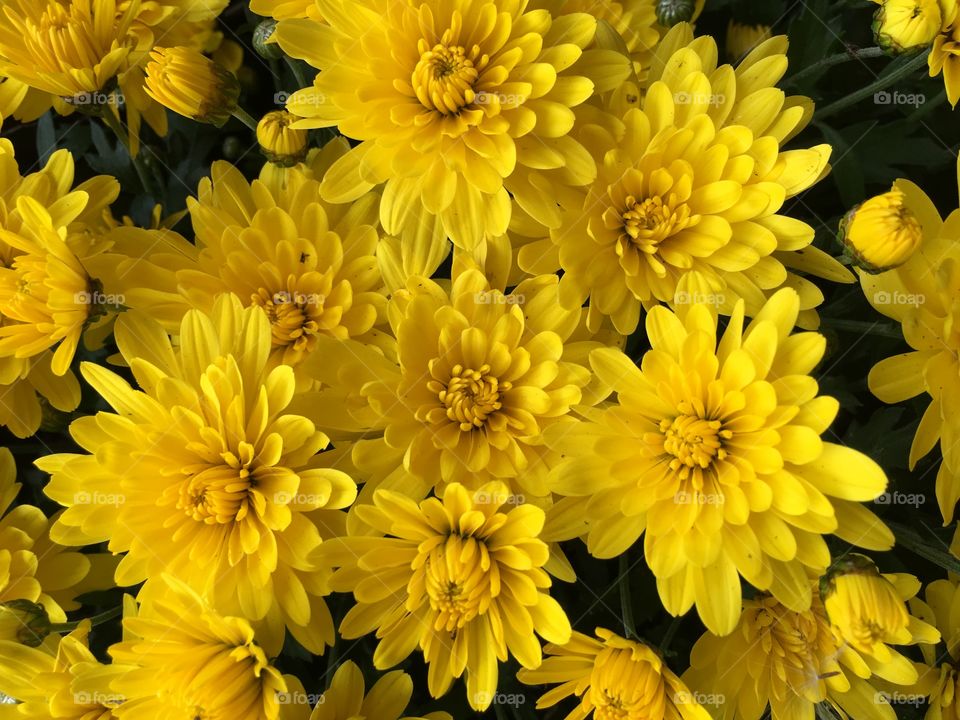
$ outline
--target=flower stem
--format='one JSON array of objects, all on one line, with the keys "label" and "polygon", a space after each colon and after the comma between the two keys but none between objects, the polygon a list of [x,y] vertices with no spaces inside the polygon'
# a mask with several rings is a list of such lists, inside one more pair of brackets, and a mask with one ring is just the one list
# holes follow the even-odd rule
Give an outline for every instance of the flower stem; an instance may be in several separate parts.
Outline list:
[{"label": "flower stem", "polygon": [[901,329],[895,326],[877,321],[872,322],[866,321],[848,320],[821,316],[821,322],[823,327],[840,331],[855,332],[861,334],[867,334],[882,337],[898,339],[903,339]]},{"label": "flower stem", "polygon": [[820,120],[841,111],[911,75],[927,62],[927,54],[922,52],[897,69],[878,78],[872,83],[839,99],[817,111],[816,116]]},{"label": "flower stem", "polygon": [[918,532],[911,527],[887,520],[886,524],[894,533],[897,545],[902,546],[921,557],[952,573],[960,573],[960,560],[948,552],[943,551],[931,546]]},{"label": "flower stem", "polygon": [[238,106],[233,112],[233,116],[242,122],[251,130],[255,133],[257,130],[257,123],[248,113]]},{"label": "flower stem", "polygon": [[822,60],[807,67],[786,79],[783,83],[788,86],[798,84],[804,79],[836,65],[851,61],[884,56],[884,51],[878,47],[867,47],[869,48],[853,49],[827,57]]},{"label": "flower stem", "polygon": [[659,645],[659,649],[662,655],[666,656],[670,645],[679,627],[682,620],[682,616],[674,617]]},{"label": "flower stem", "polygon": [[[122,605],[86,619],[90,621],[92,627],[97,627],[121,616],[123,611]],[[51,624],[50,629],[50,633],[61,633],[70,632],[76,629],[84,620],[79,620],[70,622]]]},{"label": "flower stem", "polygon": [[307,80],[302,68],[298,62],[288,56],[284,55],[284,60],[292,72],[298,85],[298,90],[309,87],[313,84]]},{"label": "flower stem", "polygon": [[637,638],[632,602],[632,597],[629,585],[629,560],[628,555],[625,551],[619,558],[619,587],[621,610],[625,636],[629,639],[633,639]]},{"label": "flower stem", "polygon": [[145,192],[158,198],[156,191],[149,178],[149,171],[143,163],[142,153],[138,153],[135,157],[130,149],[131,147],[129,136],[119,120],[106,105],[99,116],[104,122],[124,145],[127,149],[133,165],[139,179],[142,187]]}]

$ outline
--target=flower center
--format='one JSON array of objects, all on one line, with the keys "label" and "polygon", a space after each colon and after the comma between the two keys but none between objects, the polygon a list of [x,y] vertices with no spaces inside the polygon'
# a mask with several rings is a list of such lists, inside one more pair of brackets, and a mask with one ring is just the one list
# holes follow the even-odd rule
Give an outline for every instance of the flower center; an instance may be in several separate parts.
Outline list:
[{"label": "flower center", "polygon": [[433,550],[425,559],[425,587],[431,608],[437,613],[434,625],[435,630],[454,632],[485,612],[495,594],[492,587],[490,554],[483,542],[473,537],[450,535],[443,544]]},{"label": "flower center", "polygon": [[675,208],[658,196],[641,200],[633,196],[628,196],[621,218],[622,224],[623,239],[634,246],[640,251],[651,255],[656,253],[660,243],[689,224],[690,211],[687,205],[681,204]]},{"label": "flower center", "polygon": [[459,423],[460,430],[465,432],[482,427],[489,416],[502,408],[501,391],[509,390],[512,386],[510,382],[500,383],[498,379],[490,374],[491,367],[486,364],[475,370],[466,368],[459,364],[453,367],[450,379],[445,386],[435,381],[428,386],[436,392],[440,401],[446,408],[446,414],[449,419]]},{"label": "flower center", "polygon": [[[418,99],[425,108],[446,115],[454,115],[473,102],[476,96],[474,87],[479,78],[479,68],[474,62],[478,60],[479,48],[475,47],[469,54],[463,46],[456,45],[438,44],[429,49],[425,40],[421,39],[419,45],[421,56],[412,75],[412,85]],[[486,63],[486,56],[481,59],[480,66]]]},{"label": "flower center", "polygon": [[663,680],[646,661],[636,659],[632,651],[621,648],[616,649],[606,648],[598,654],[592,673],[589,699],[594,706],[594,720],[645,720],[663,715]]},{"label": "flower center", "polygon": [[209,466],[193,474],[193,468],[185,468],[185,472],[192,473],[188,480],[180,485],[177,506],[193,519],[206,524],[225,524],[242,521],[251,510],[251,499],[250,490],[257,484],[252,467],[256,454],[254,446],[247,442],[240,442],[236,454],[229,451],[221,453],[223,464]]},{"label": "flower center", "polygon": [[718,420],[707,420],[694,415],[683,414],[673,419],[665,419],[660,422],[659,428],[663,435],[664,450],[673,457],[669,464],[670,468],[678,473],[681,479],[687,478],[693,468],[707,469],[715,459],[724,459],[728,452],[722,447],[724,439],[730,439],[733,435],[731,431],[722,429],[722,423]]},{"label": "flower center", "polygon": [[309,351],[316,343],[316,336],[320,334],[320,324],[318,320],[323,310],[323,301],[313,293],[305,293],[290,291],[271,292],[263,287],[251,296],[251,303],[264,309],[271,323],[272,341],[273,347],[283,347],[292,346],[295,351]]}]

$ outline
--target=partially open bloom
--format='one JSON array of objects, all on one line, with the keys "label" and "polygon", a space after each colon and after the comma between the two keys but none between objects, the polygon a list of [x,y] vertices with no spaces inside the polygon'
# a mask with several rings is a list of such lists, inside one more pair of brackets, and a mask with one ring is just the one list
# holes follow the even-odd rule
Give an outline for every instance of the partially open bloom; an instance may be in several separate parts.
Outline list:
[{"label": "partially open bloom", "polygon": [[695,605],[706,626],[719,636],[733,631],[740,613],[741,576],[798,613],[808,609],[811,596],[807,568],[821,575],[830,563],[830,554],[822,535],[831,533],[870,549],[890,549],[894,536],[878,518],[857,502],[873,500],[886,488],[886,475],[873,460],[849,447],[821,440],[840,408],[836,399],[818,395],[818,384],[810,375],[824,354],[825,339],[815,332],[793,334],[800,302],[792,288],[777,292],[745,329],[743,303],[738,303],[724,333],[718,334],[716,311],[700,303],[679,316],[660,306],[647,315],[646,329],[651,346],[638,369],[620,350],[606,349],[591,352],[590,361],[596,375],[617,393],[617,402],[572,428],[546,429],[547,446],[563,450],[566,458],[551,474],[550,485],[558,494],[588,497],[583,512],[589,524],[587,543],[592,555],[605,558],[620,555],[644,534],[644,553],[667,611],[677,616]]},{"label": "partially open bloom", "polygon": [[753,49],[771,37],[771,28],[766,25],[755,25],[740,23],[732,19],[728,24],[726,40],[726,54],[729,62],[736,62],[747,55]]},{"label": "partially open bloom", "polygon": [[960,671],[957,666],[960,661],[960,589],[956,577],[930,582],[925,589],[924,602],[917,598],[910,599],[910,607],[912,612],[936,624],[946,648],[946,655],[942,653],[939,646],[932,644],[922,646],[925,665],[920,666],[921,676],[912,690],[928,701],[926,720],[958,720],[960,716]]},{"label": "partially open bloom", "polygon": [[521,669],[518,676],[526,684],[558,684],[538,700],[537,709],[551,707],[565,698],[574,695],[581,699],[579,705],[565,717],[572,720],[620,718],[631,720],[662,718],[666,720],[708,720],[710,715],[680,678],[673,673],[654,649],[643,643],[623,638],[604,628],[597,628],[595,638],[574,631],[569,642],[563,645],[548,644],[545,648],[547,656],[537,669]]},{"label": "partially open bloom", "polygon": [[291,126],[298,118],[284,110],[270,112],[260,120],[257,129],[257,138],[262,151],[270,162],[284,166],[291,166],[303,161],[306,157],[308,146],[308,134],[306,130],[292,128]]},{"label": "partially open bloom", "polygon": [[628,58],[613,51],[585,50],[596,35],[597,19],[583,12],[554,16],[548,10],[532,10],[526,1],[503,4],[489,0],[394,2],[388,0],[323,0],[317,4],[327,23],[301,19],[281,20],[277,31],[280,45],[290,55],[304,59],[320,70],[312,86],[293,95],[286,108],[303,119],[302,127],[335,127],[360,143],[333,167],[320,188],[326,200],[343,202],[355,199],[376,185],[385,184],[379,213],[386,232],[398,236],[406,225],[439,221],[446,237],[462,248],[474,248],[487,238],[504,235],[511,215],[511,199],[546,224],[553,224],[555,192],[541,170],[562,167],[562,175],[550,181],[560,187],[582,185],[594,179],[596,166],[587,149],[569,134],[577,120],[575,109],[595,93],[611,89],[631,71]]},{"label": "partially open bloom", "polygon": [[[692,689],[705,694],[723,696],[728,702],[719,715],[733,720],[759,720],[769,708],[770,716],[778,720],[800,720],[813,717],[817,703],[826,702],[841,716],[865,720],[896,720],[897,716],[888,701],[890,688],[901,688],[897,692],[910,693],[919,675],[917,667],[895,648],[884,646],[884,651],[866,655],[850,645],[832,629],[819,595],[815,591],[810,608],[798,613],[764,593],[743,602],[743,612],[736,630],[724,638],[705,633],[697,642],[691,654],[691,669],[682,677]],[[939,633],[931,626],[912,616],[908,645],[938,641]],[[887,575],[896,587],[901,605],[919,590],[919,583],[911,576]]]},{"label": "partially open bloom", "polygon": [[131,51],[139,42],[131,27],[140,3],[129,3],[122,12],[115,0],[71,0],[67,2],[37,2],[33,0],[11,0],[3,4],[0,26],[0,72],[35,88],[53,95],[66,98],[99,92],[118,74]]},{"label": "partially open bloom", "polygon": [[569,641],[572,630],[562,607],[546,593],[552,582],[543,567],[549,556],[547,545],[538,539],[544,520],[544,511],[530,505],[502,507],[508,489],[494,482],[472,494],[459,484],[449,485],[442,501],[432,497],[418,504],[404,495],[381,489],[374,494],[374,505],[360,505],[357,511],[378,535],[342,537],[325,542],[318,554],[327,562],[339,567],[330,580],[331,589],[353,593],[357,603],[346,615],[339,630],[345,638],[356,638],[375,631],[379,642],[373,660],[378,668],[391,668],[419,647],[429,667],[427,688],[435,698],[447,692],[455,679],[466,673],[467,697],[472,708],[486,711],[497,693],[498,663],[513,655],[523,667],[536,668],[541,662],[541,646],[535,634],[560,645]]},{"label": "partially open bloom", "polygon": [[859,262],[862,268],[870,272],[880,272],[894,268],[906,262],[921,244],[923,231],[918,218],[908,205],[907,196],[895,183],[890,191],[873,197],[849,211],[841,223],[839,237],[847,249]]},{"label": "partially open bloom", "polygon": [[202,179],[196,197],[187,199],[196,239],[193,244],[174,232],[119,228],[110,235],[114,250],[97,258],[94,265],[108,292],[124,296],[125,304],[160,321],[169,332],[175,333],[185,312],[192,307],[210,311],[221,293],[234,293],[246,307],[256,307],[269,319],[271,339],[270,363],[296,365],[313,353],[321,336],[372,342],[386,306],[377,258],[379,235],[377,229],[376,196],[367,196],[351,204],[336,205],[322,201],[319,194],[320,176],[348,147],[341,139],[313,152],[305,164],[290,168],[264,168],[260,178],[249,182],[238,169],[223,161],[213,163],[210,177]]},{"label": "partially open bloom", "polygon": [[873,29],[877,43],[886,50],[893,52],[902,52],[921,47],[929,46],[940,31],[943,24],[943,9],[950,4],[953,0],[873,0],[880,6],[874,14]]},{"label": "partially open bloom", "polygon": [[240,87],[235,75],[226,68],[194,49],[185,47],[157,48],[151,52],[152,61],[146,67],[146,93],[159,103],[179,114],[198,121],[220,126],[226,123],[236,109]]},{"label": "partially open bloom", "polygon": [[929,75],[934,77],[942,72],[949,102],[954,108],[960,100],[960,2],[956,0],[940,0],[942,15],[942,23],[939,34],[935,37],[928,57]]},{"label": "partially open bloom", "polygon": [[402,716],[410,701],[414,687],[410,676],[402,671],[394,671],[384,674],[367,692],[363,675],[354,662],[348,661],[340,665],[328,687],[311,713],[301,708],[293,708],[288,716],[283,716],[285,720],[353,720],[357,718],[369,718],[373,720],[451,720],[451,716],[444,712],[434,712],[421,717]]},{"label": "partially open bloom", "polygon": [[872,560],[862,555],[853,553],[845,556],[821,579],[820,595],[831,626],[837,635],[859,653],[874,657],[882,662],[888,662],[891,656],[887,644],[909,644],[914,633],[934,630],[915,618],[911,617],[896,587],[891,580],[881,574]]},{"label": "partially open bloom", "polygon": [[258,642],[250,623],[244,618],[219,613],[188,587],[164,576],[142,599],[137,613],[124,618],[125,640],[110,647],[114,676],[109,687],[124,701],[112,711],[117,718],[130,720],[170,718],[234,718],[246,720],[277,720],[280,716],[279,699],[287,689],[287,681],[271,663],[266,651]]},{"label": "partially open bloom", "polygon": [[52,476],[45,493],[68,508],[58,519],[52,533],[54,539],[73,545],[107,542],[111,552],[125,554],[115,573],[117,585],[132,585],[167,571],[209,596],[220,611],[245,617],[258,627],[265,626],[261,641],[271,654],[280,651],[285,624],[301,644],[318,653],[333,640],[332,622],[322,597],[326,593],[323,575],[306,557],[321,541],[320,527],[327,512],[349,506],[357,494],[354,482],[342,472],[320,466],[315,456],[329,441],[310,421],[287,411],[295,386],[293,370],[286,364],[270,369],[271,334],[268,319],[257,307],[243,309],[235,295],[222,295],[209,314],[191,310],[184,317],[176,350],[159,323],[136,313],[126,313],[116,325],[116,343],[142,389],[138,391],[105,367],[87,362],[81,367],[85,378],[115,410],[76,420],[71,426],[72,437],[90,454],[52,454],[36,462]]}]

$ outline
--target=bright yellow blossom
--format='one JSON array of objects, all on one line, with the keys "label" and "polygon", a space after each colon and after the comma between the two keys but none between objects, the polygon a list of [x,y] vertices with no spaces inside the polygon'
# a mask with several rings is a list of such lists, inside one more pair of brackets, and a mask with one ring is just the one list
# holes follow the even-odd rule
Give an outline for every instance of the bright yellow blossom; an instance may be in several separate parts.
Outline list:
[{"label": "bright yellow blossom", "polygon": [[940,0],[942,15],[942,22],[940,33],[935,37],[928,58],[929,72],[930,78],[942,73],[949,101],[954,108],[960,100],[960,2],[956,0]]},{"label": "bright yellow blossom", "polygon": [[236,109],[240,87],[235,75],[226,68],[194,49],[185,47],[157,48],[151,52],[152,62],[146,66],[146,93],[159,103],[179,114],[198,121],[220,126],[224,124]]},{"label": "bright yellow blossom", "polygon": [[297,118],[284,110],[269,113],[260,120],[257,129],[257,137],[262,151],[271,162],[285,166],[295,165],[306,158],[308,146],[308,131],[290,128]]},{"label": "bright yellow blossom", "polygon": [[361,535],[334,539],[324,543],[318,555],[338,569],[330,580],[331,589],[353,593],[357,603],[347,614],[339,628],[344,638],[356,638],[375,631],[379,641],[373,660],[378,669],[393,667],[419,647],[428,666],[427,687],[434,698],[446,694],[454,680],[466,674],[467,699],[473,709],[484,711],[492,704],[498,687],[498,665],[512,655],[526,669],[541,665],[541,645],[535,634],[561,646],[571,638],[571,626],[561,606],[546,593],[552,582],[543,568],[550,554],[546,544],[537,538],[544,524],[544,511],[530,505],[504,507],[507,487],[493,482],[472,494],[459,484],[449,485],[443,499],[430,498],[418,504],[402,494],[379,489],[374,495],[374,504],[358,506],[359,515],[378,535]]},{"label": "bright yellow blossom", "polygon": [[644,553],[667,611],[674,615],[686,613],[694,604],[707,627],[719,636],[733,631],[741,609],[741,577],[798,613],[809,608],[811,595],[806,569],[822,574],[830,563],[830,554],[822,535],[832,533],[861,546],[884,551],[893,546],[893,535],[873,513],[857,503],[875,499],[887,485],[886,475],[872,459],[848,447],[820,440],[840,409],[836,399],[818,395],[818,384],[810,374],[824,355],[825,339],[815,332],[792,334],[799,312],[799,298],[791,288],[777,292],[745,328],[743,302],[736,305],[726,330],[718,335],[716,310],[700,303],[678,316],[660,306],[647,315],[646,330],[651,346],[638,368],[618,349],[595,350],[589,358],[596,376],[617,393],[617,402],[576,426],[544,430],[548,447],[563,451],[566,459],[551,472],[550,485],[557,494],[588,498],[582,511],[589,524],[587,546],[595,557],[617,557],[644,534]]},{"label": "bright yellow blossom", "polygon": [[877,43],[882,47],[893,52],[902,52],[930,45],[943,26],[943,7],[952,0],[884,0],[872,0],[880,6],[874,15],[873,28]]},{"label": "bright yellow blossom", "polygon": [[894,268],[906,262],[920,245],[923,237],[923,230],[917,217],[907,204],[907,196],[896,182],[890,191],[873,197],[849,211],[842,221],[840,228],[840,238],[847,249],[868,272],[880,272]]}]

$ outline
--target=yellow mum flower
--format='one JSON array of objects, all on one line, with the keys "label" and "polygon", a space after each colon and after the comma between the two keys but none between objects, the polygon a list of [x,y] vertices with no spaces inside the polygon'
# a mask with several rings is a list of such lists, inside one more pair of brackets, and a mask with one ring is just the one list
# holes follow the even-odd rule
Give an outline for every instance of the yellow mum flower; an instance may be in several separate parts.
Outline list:
[{"label": "yellow mum flower", "polygon": [[881,662],[889,662],[892,656],[887,644],[910,644],[914,634],[927,631],[933,636],[935,629],[911,617],[895,585],[886,577],[880,574],[873,561],[865,556],[853,553],[842,558],[821,580],[820,595],[832,627],[838,636],[860,654],[874,657]]},{"label": "yellow mum flower", "polygon": [[544,522],[543,511],[530,505],[502,508],[507,487],[493,482],[472,495],[460,484],[449,485],[442,501],[432,497],[418,504],[404,495],[380,489],[374,495],[374,505],[359,506],[356,511],[380,536],[359,536],[338,538],[325,542],[318,554],[338,569],[330,580],[331,589],[353,593],[357,603],[346,615],[339,630],[345,638],[356,638],[375,631],[379,641],[373,662],[380,669],[394,666],[419,647],[429,667],[428,687],[433,698],[446,694],[454,680],[465,673],[469,705],[480,712],[491,706],[497,690],[498,662],[506,662],[510,654],[524,667],[535,668],[541,663],[541,648],[534,632],[552,643],[563,644],[570,640],[571,628],[562,607],[546,593],[552,582],[543,568],[550,551],[538,537]]},{"label": "yellow mum flower", "polygon": [[839,410],[837,400],[820,395],[811,373],[823,356],[826,340],[817,333],[792,334],[800,308],[796,292],[787,288],[776,293],[745,329],[743,302],[737,304],[726,330],[718,338],[716,312],[707,305],[694,305],[680,317],[660,306],[647,315],[646,330],[651,346],[638,369],[620,350],[606,349],[591,352],[590,363],[599,379],[617,392],[617,402],[576,427],[544,430],[547,444],[567,457],[551,474],[551,487],[562,495],[590,497],[582,511],[589,522],[588,549],[599,558],[622,554],[644,533],[644,557],[656,577],[661,600],[672,615],[684,614],[696,603],[698,614],[713,633],[731,633],[740,615],[741,575],[756,588],[769,591],[790,609],[802,613],[810,604],[806,567],[821,575],[830,563],[830,553],[821,535],[830,533],[870,549],[890,549],[894,536],[873,513],[856,503],[875,499],[888,483],[882,469],[870,458],[850,448],[820,440]]},{"label": "yellow mum flower", "polygon": [[917,217],[908,205],[906,193],[895,184],[890,191],[869,199],[848,212],[841,223],[839,237],[849,252],[861,263],[861,267],[869,272],[880,272],[894,268],[906,262],[921,244],[923,237],[923,230]]},{"label": "yellow mum flower", "polygon": [[942,25],[939,33],[934,39],[932,48],[928,57],[929,73],[930,77],[935,77],[942,72],[949,102],[954,108],[960,100],[960,3],[956,0],[940,0],[942,15]]},{"label": "yellow mum flower", "polygon": [[[731,720],[759,720],[767,710],[778,720],[800,720],[814,716],[816,704],[826,702],[839,716],[867,720],[896,720],[897,716],[888,701],[910,691],[918,676],[917,666],[893,648],[887,648],[888,660],[861,654],[833,631],[819,595],[814,591],[812,606],[800,613],[763,594],[743,603],[743,613],[735,632],[723,638],[706,633],[696,643],[691,654],[691,668],[683,677],[690,687],[702,693],[723,696],[728,701],[721,714]],[[911,618],[912,636],[908,644],[936,642],[940,636],[936,630],[916,618]],[[888,575],[896,586],[901,604],[919,591],[919,582],[911,576]]]},{"label": "yellow mum flower", "polygon": [[120,717],[117,710],[123,698],[101,687],[96,680],[99,673],[109,672],[109,668],[99,663],[88,647],[89,621],[84,621],[79,627],[68,635],[37,648],[28,647],[0,639],[0,692],[18,702],[9,716],[37,720],[60,718],[67,720],[113,720]]},{"label": "yellow mum flower", "polygon": [[414,687],[410,676],[400,670],[383,674],[366,693],[364,677],[357,665],[350,660],[339,666],[327,690],[323,694],[311,714],[308,708],[295,707],[290,714],[289,720],[353,720],[357,718],[369,718],[377,720],[452,720],[451,716],[444,712],[430,713],[422,717],[401,717],[412,696]]},{"label": "yellow mum flower", "polygon": [[156,586],[141,595],[139,613],[124,618],[125,639],[108,650],[116,665],[110,687],[124,701],[112,711],[119,719],[156,720],[171,718],[234,718],[246,720],[276,720],[281,714],[279,699],[287,689],[287,681],[272,664],[246,618],[222,615],[188,587],[164,576],[165,587]]},{"label": "yellow mum flower", "polygon": [[170,231],[151,232],[123,227],[110,235],[115,251],[99,257],[92,264],[108,292],[123,295],[126,305],[151,315],[174,334],[185,312],[193,306],[209,312],[221,293],[235,293],[245,306],[259,308],[271,323],[271,363],[295,365],[314,351],[321,336],[372,342],[383,319],[385,300],[376,256],[378,239],[375,195],[347,205],[333,205],[320,200],[318,175],[347,150],[346,142],[338,139],[312,154],[306,165],[284,169],[283,175],[274,175],[265,167],[260,179],[249,182],[238,169],[223,161],[212,164],[211,177],[202,179],[196,198],[187,199],[195,233],[195,244]]},{"label": "yellow mum flower", "polygon": [[304,119],[303,127],[338,127],[341,133],[361,143],[331,168],[321,187],[325,199],[338,202],[353,200],[377,185],[385,183],[380,210],[382,224],[388,233],[399,236],[405,226],[419,224],[424,214],[439,219],[445,236],[462,248],[475,248],[486,238],[504,235],[511,215],[511,197],[527,212],[547,219],[554,189],[546,185],[542,168],[563,168],[562,186],[584,185],[595,178],[595,164],[586,149],[569,135],[578,117],[573,110],[597,91],[611,89],[630,72],[629,60],[615,52],[584,50],[594,39],[597,20],[584,12],[555,16],[545,10],[530,10],[527,0],[437,0],[393,2],[389,0],[319,0],[317,6],[329,25],[310,20],[282,20],[277,27],[278,41],[287,54],[304,59],[320,70],[313,87],[297,92],[286,108]]},{"label": "yellow mum flower", "polygon": [[146,67],[146,93],[156,101],[179,114],[198,121],[222,127],[236,110],[240,87],[236,76],[226,68],[194,49],[185,47],[155,48],[151,53],[152,61]]},{"label": "yellow mum flower", "polygon": [[892,52],[902,52],[920,47],[929,46],[940,31],[943,24],[943,14],[941,5],[948,4],[938,0],[873,0],[880,6],[874,15],[873,29],[877,43],[883,48]]},{"label": "yellow mum flower", "polygon": [[850,273],[828,255],[810,246],[815,233],[809,225],[779,213],[787,199],[814,184],[828,169],[829,146],[781,152],[779,146],[805,125],[809,115],[802,99],[787,99],[773,86],[786,69],[785,40],[779,37],[760,46],[735,71],[729,66],[716,67],[716,43],[693,41],[650,70],[653,81],[643,100],[643,108],[629,107],[614,127],[591,129],[591,153],[601,159],[597,179],[582,192],[576,190],[558,197],[562,219],[547,239],[528,243],[519,249],[518,262],[527,272],[542,273],[562,268],[561,301],[567,308],[580,307],[589,297],[588,326],[595,330],[608,315],[619,332],[629,335],[637,326],[642,310],[663,302],[676,306],[707,301],[728,315],[737,299],[745,300],[748,315],[754,316],[770,293],[786,284],[800,291],[804,326],[816,327],[815,307],[824,299],[817,287],[793,273],[796,269],[839,281],[850,281]]},{"label": "yellow mum flower", "polygon": [[304,370],[326,386],[315,398],[307,394],[301,401],[304,413],[314,412],[317,423],[367,439],[354,449],[357,465],[366,465],[365,455],[392,455],[414,476],[442,489],[445,482],[458,482],[474,489],[489,480],[503,480],[519,495],[546,496],[545,475],[559,455],[545,448],[539,436],[550,424],[566,424],[571,406],[580,402],[590,378],[587,368],[572,359],[573,348],[564,344],[576,328],[580,310],[566,311],[556,306],[557,279],[552,275],[529,279],[507,294],[491,287],[481,271],[470,269],[456,273],[449,293],[429,279],[412,277],[407,287],[394,293],[387,308],[392,334],[396,339],[396,357],[357,343],[337,343],[324,339]]},{"label": "yellow mum flower", "polygon": [[921,676],[912,690],[929,701],[925,720],[957,720],[960,716],[960,672],[957,667],[960,654],[960,588],[956,577],[929,582],[925,590],[925,603],[918,598],[910,599],[910,607],[912,612],[936,624],[948,651],[945,656],[934,643],[922,647],[925,664],[920,666]]},{"label": "yellow mum flower", "polygon": [[748,25],[731,19],[727,27],[726,44],[726,56],[732,62],[736,62],[745,56],[756,47],[765,41],[771,38],[771,27],[766,25]]},{"label": "yellow mum flower", "polygon": [[71,0],[67,2],[36,2],[32,0],[8,0],[2,8],[4,22],[0,23],[0,72],[33,87],[56,96],[67,98],[101,91],[118,74],[131,51],[137,47],[138,39],[131,29],[138,4],[132,2],[122,14],[115,0]]},{"label": "yellow mum flower", "polygon": [[666,720],[709,720],[710,715],[680,678],[669,669],[654,649],[642,643],[623,638],[604,628],[597,628],[596,639],[575,631],[569,642],[563,645],[547,645],[545,651],[548,655],[537,669],[521,669],[517,677],[526,684],[559,684],[537,701],[537,709],[551,707],[571,695],[581,698],[580,705],[566,716],[566,720],[582,720],[593,715],[595,719],[620,718],[627,720],[640,720],[644,718],[662,718]]},{"label": "yellow mum flower", "polygon": [[262,118],[258,124],[257,131],[257,138],[262,151],[270,162],[285,166],[291,166],[303,161],[306,157],[308,146],[308,131],[289,127],[296,121],[296,117],[284,110],[269,113]]},{"label": "yellow mum flower", "polygon": [[955,211],[944,221],[933,203],[916,185],[899,179],[895,184],[906,196],[905,203],[917,219],[922,230],[922,241],[907,262],[889,271],[877,274],[860,273],[861,285],[867,299],[877,311],[899,322],[911,351],[884,359],[873,367],[868,376],[869,389],[881,400],[888,403],[898,403],[922,394],[930,398],[910,449],[909,464],[910,470],[940,442],[943,455],[936,482],[936,494],[945,525],[951,521],[960,491],[960,421],[951,410],[960,400],[960,363],[957,359],[960,343],[953,329],[960,320],[960,310],[954,301],[960,288],[960,259],[955,246],[960,233],[960,211]]},{"label": "yellow mum flower", "polygon": [[[355,483],[342,472],[319,466],[315,456],[329,441],[308,419],[286,412],[296,385],[290,366],[269,367],[271,332],[266,316],[256,308],[243,309],[235,296],[223,295],[209,315],[193,310],[184,317],[176,350],[159,324],[137,313],[125,313],[114,329],[118,346],[143,391],[134,389],[107,368],[84,362],[81,373],[115,410],[80,419],[71,424],[71,435],[90,455],[62,454],[43,457],[36,465],[53,475],[44,492],[67,508],[52,530],[53,539],[74,546],[108,541],[112,553],[125,553],[114,578],[123,587],[167,571],[208,595],[220,611],[240,615],[265,628],[262,641],[272,654],[281,648],[284,623],[304,646],[319,654],[333,639],[332,623],[322,596],[326,593],[323,574],[306,557],[320,541],[326,512],[350,506],[356,495]],[[138,480],[145,475],[155,479],[147,485]]]},{"label": "yellow mum flower", "polygon": [[262,16],[272,17],[277,20],[296,18],[308,18],[318,21],[322,20],[319,9],[315,0],[250,0],[250,8],[252,12]]}]

